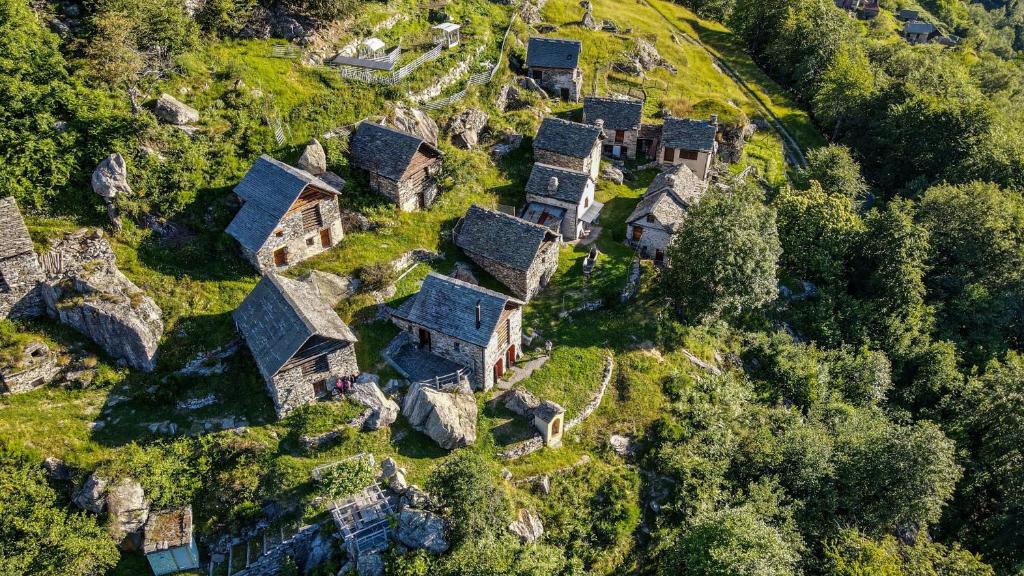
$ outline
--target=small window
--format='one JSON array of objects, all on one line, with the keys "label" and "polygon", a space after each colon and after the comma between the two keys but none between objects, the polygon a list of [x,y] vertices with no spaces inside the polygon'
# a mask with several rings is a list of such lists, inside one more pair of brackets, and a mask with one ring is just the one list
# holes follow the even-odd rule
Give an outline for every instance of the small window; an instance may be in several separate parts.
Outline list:
[{"label": "small window", "polygon": [[0,271],[0,293],[6,293],[11,291],[2,271]]},{"label": "small window", "polygon": [[281,248],[273,251],[273,257],[275,266],[284,266],[288,264],[287,252],[287,248]]},{"label": "small window", "polygon": [[679,156],[681,159],[694,160],[698,159],[699,155],[699,151],[695,150],[679,150]]},{"label": "small window", "polygon": [[323,379],[313,383],[313,389],[314,397],[319,398],[323,398],[329,396],[330,392],[330,385],[328,379]]},{"label": "small window", "polygon": [[649,214],[648,216],[647,214],[646,221],[649,223],[654,223],[655,221],[655,217],[653,214]]},{"label": "small window", "polygon": [[584,202],[583,207],[585,208],[589,207],[590,203],[590,201],[589,197],[584,197]]},{"label": "small window", "polygon": [[664,153],[664,162],[673,162],[675,158],[675,150],[671,148],[665,148]]},{"label": "small window", "polygon": [[315,242],[313,237],[308,237],[310,238],[306,238],[305,242],[307,247],[311,247],[313,246]]},{"label": "small window", "polygon": [[283,229],[279,229],[274,232],[275,237],[280,238],[284,237],[284,231]]}]

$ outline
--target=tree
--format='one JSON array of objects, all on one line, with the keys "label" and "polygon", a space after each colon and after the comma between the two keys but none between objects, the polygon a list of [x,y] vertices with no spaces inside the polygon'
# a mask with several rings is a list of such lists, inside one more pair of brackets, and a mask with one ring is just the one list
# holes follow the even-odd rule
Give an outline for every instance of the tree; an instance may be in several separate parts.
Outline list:
[{"label": "tree", "polygon": [[852,209],[850,200],[845,196],[826,194],[818,180],[811,180],[809,188],[805,190],[783,189],[772,203],[778,213],[778,233],[782,248],[781,267],[795,277],[821,285],[832,285],[845,283],[844,274],[848,258],[865,225]]},{"label": "tree", "polygon": [[427,489],[447,514],[456,543],[469,538],[478,538],[481,534],[495,532],[503,533],[511,520],[511,505],[505,492],[496,480],[498,475],[492,464],[476,452],[464,449],[454,453],[431,473],[427,483]]},{"label": "tree", "polygon": [[844,399],[859,406],[880,406],[885,402],[892,387],[891,364],[883,352],[871,350],[863,345],[860,349],[852,350],[848,348],[831,351],[827,356],[829,368],[829,378],[834,388],[842,392]]},{"label": "tree", "polygon": [[[851,43],[836,53],[835,57],[820,77],[818,89],[813,97],[813,109],[823,122],[832,125],[832,141],[838,140],[843,123],[850,115],[859,113],[859,108],[868,102],[874,87],[874,80],[871,66],[866,55],[858,43]],[[812,150],[807,161],[811,162],[810,155],[820,150],[829,150],[832,146]]]},{"label": "tree", "polygon": [[675,295],[685,314],[692,318],[734,317],[760,308],[777,298],[776,266],[781,252],[774,210],[763,205],[759,192],[749,188],[740,188],[732,191],[710,190],[691,212],[667,252],[669,266],[665,273],[665,282],[668,292]]},{"label": "tree", "polygon": [[822,573],[828,576],[907,576],[921,574],[938,574],[962,576],[994,576],[993,570],[976,556],[955,545],[951,548],[930,541],[923,537],[912,545],[903,545],[890,534],[874,540],[853,529],[844,529],[834,538],[825,543],[825,568]]},{"label": "tree", "polygon": [[147,64],[147,59],[139,49],[139,32],[134,19],[121,12],[104,12],[94,16],[92,22],[95,32],[86,49],[87,60],[92,73],[102,82],[122,88],[130,88],[136,85],[143,70]]},{"label": "tree", "polygon": [[71,513],[59,506],[57,494],[47,483],[45,474],[38,464],[8,451],[7,447],[0,444],[0,555],[0,574],[15,574],[29,576],[98,576],[113,568],[119,560],[119,554],[114,543],[94,518],[81,512]]},{"label": "tree", "polygon": [[813,182],[817,181],[824,192],[828,194],[847,198],[851,202],[863,201],[868,191],[868,185],[861,173],[860,165],[853,158],[849,148],[839,145],[831,145],[812,149],[807,155],[807,166],[799,171],[798,180],[803,190],[811,187]]}]

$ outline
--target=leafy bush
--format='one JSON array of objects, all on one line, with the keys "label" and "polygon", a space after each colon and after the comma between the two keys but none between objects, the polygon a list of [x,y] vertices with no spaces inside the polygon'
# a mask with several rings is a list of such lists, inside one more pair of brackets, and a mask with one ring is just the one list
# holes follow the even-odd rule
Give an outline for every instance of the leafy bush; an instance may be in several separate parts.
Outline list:
[{"label": "leafy bush", "polygon": [[391,285],[397,280],[398,276],[397,272],[390,262],[382,262],[380,263],[373,263],[365,266],[360,269],[359,276],[364,290],[371,291],[381,290]]},{"label": "leafy bush", "polygon": [[321,471],[320,487],[322,492],[327,498],[340,499],[362,490],[373,483],[376,477],[377,471],[371,464],[369,458],[358,457],[348,459]]}]

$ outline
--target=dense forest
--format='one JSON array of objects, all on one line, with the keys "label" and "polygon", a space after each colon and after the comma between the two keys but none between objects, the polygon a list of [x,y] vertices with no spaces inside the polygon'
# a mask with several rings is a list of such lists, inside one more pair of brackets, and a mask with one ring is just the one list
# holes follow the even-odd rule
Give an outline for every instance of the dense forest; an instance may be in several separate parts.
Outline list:
[{"label": "dense forest", "polygon": [[[1024,575],[1024,2],[925,1],[920,7],[964,40],[957,46],[911,45],[896,36],[892,4],[871,22],[852,18],[828,0],[686,0],[680,3],[705,20],[725,24],[755,63],[808,110],[828,144],[807,151],[807,166],[790,169],[783,182],[739,181],[711,188],[689,213],[659,272],[648,266],[635,309],[613,308],[601,322],[627,324],[662,350],[669,365],[618,348],[613,387],[623,407],[652,402],[635,427],[636,449],[627,462],[595,447],[593,464],[556,477],[543,499],[502,480],[502,465],[472,449],[458,450],[422,474],[422,482],[446,518],[451,549],[443,555],[392,550],[384,557],[386,574],[608,574],[780,576],[951,576]],[[212,118],[200,139],[160,123],[144,110],[150,97],[192,65],[198,48],[244,42],[258,12],[283,9],[311,22],[341,19],[372,3],[352,0],[207,0],[192,14],[180,0],[91,0],[77,4],[0,0],[0,197],[14,196],[37,234],[58,222],[104,226],[106,210],[87,185],[94,166],[113,150],[125,151],[136,192],[116,199],[130,240],[155,219],[213,228],[153,267],[224,257],[224,270],[241,266],[221,228],[231,206],[224,198],[254,157],[270,151],[296,156],[275,143],[264,100],[225,71],[211,72],[210,81],[231,85],[203,110]],[[289,430],[259,436],[211,435],[121,446],[98,465],[112,477],[147,471],[146,493],[156,504],[195,502],[202,530],[246,525],[274,497],[299,491],[296,438],[326,413],[319,407],[288,420]],[[0,440],[0,575],[108,575],[122,561],[101,520],[70,507],[66,488],[40,469],[38,452]],[[396,93],[362,87],[304,100],[289,116],[327,130],[331,118],[365,118]],[[452,154],[445,167],[445,188],[480,193],[488,157]],[[538,507],[547,527],[541,542],[526,545],[505,529],[525,502]],[[698,377],[670,362],[697,342],[720,353],[721,372]],[[349,178],[341,145],[327,143],[328,162]],[[16,342],[23,325],[0,321],[0,342]],[[172,294],[183,303],[199,297],[191,284]],[[184,386],[172,376],[158,383],[168,396]],[[75,27],[54,33],[46,18],[65,23],[70,15]],[[142,243],[139,259],[156,250]]]}]

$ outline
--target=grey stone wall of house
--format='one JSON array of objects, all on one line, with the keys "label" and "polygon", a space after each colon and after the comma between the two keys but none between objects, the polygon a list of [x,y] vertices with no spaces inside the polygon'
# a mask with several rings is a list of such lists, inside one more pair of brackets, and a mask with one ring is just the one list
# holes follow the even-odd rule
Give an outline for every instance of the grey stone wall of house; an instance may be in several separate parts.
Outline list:
[{"label": "grey stone wall of house", "polygon": [[[529,67],[529,76],[534,78],[551,96],[561,98],[573,102],[578,102],[581,94],[583,78],[580,68],[568,69],[557,69],[537,67]],[[568,93],[563,93],[563,88]]]},{"label": "grey stone wall of house", "polygon": [[[659,163],[663,165],[676,165],[683,164],[690,168],[697,177],[707,181],[710,172],[711,162],[715,149],[710,153],[701,151],[697,155],[697,159],[689,159],[681,158],[678,150],[676,150],[672,161],[665,161],[665,146],[659,143],[657,158]],[[717,145],[713,147],[717,149]]]},{"label": "grey stone wall of house", "polygon": [[328,386],[332,386],[335,380],[343,376],[356,376],[359,372],[355,351],[353,345],[349,344],[339,349],[327,354],[329,371],[303,376],[301,368],[297,367],[282,371],[273,377],[272,381],[267,383],[268,391],[275,408],[278,418],[283,417],[300,406],[315,402],[317,398],[314,389],[316,383],[327,380]]},{"label": "grey stone wall of house", "polygon": [[0,369],[0,394],[12,394],[30,391],[54,380],[61,371],[61,367],[57,360],[57,356],[43,342],[35,342],[26,347],[22,363],[18,368]]},{"label": "grey stone wall of house", "polygon": [[576,158],[557,153],[549,150],[539,149],[534,148],[534,161],[540,163],[585,173],[589,174],[592,180],[597,180],[600,170],[601,146],[600,141],[589,156],[585,158]]},{"label": "grey stone wall of house", "polygon": [[436,355],[461,365],[471,370],[469,379],[474,389],[486,389],[484,351],[482,347],[466,342],[452,336],[394,317],[394,322],[400,329],[408,331],[411,335],[414,342],[419,342],[419,329],[426,329],[430,334],[430,352]]},{"label": "grey stone wall of house", "polygon": [[513,294],[522,299],[528,301],[547,285],[557,268],[559,242],[544,242],[529,269],[525,271],[512,268],[501,262],[486,257],[476,253],[467,251],[470,258],[509,289]]},{"label": "grey stone wall of house", "polygon": [[625,148],[625,154],[620,154],[619,158],[635,159],[637,155],[637,142],[639,135],[639,130],[629,130],[623,131],[623,136],[621,141],[616,141],[616,130],[606,128],[604,131],[605,138],[602,144],[602,152],[605,156],[614,157],[614,146],[620,146]]},{"label": "grey stone wall of house", "polygon": [[[35,252],[28,252],[0,260],[0,318],[16,318],[33,317],[41,315],[46,311],[39,284],[44,278]],[[10,238],[14,231],[0,230],[0,238]]]},{"label": "grey stone wall of house", "polygon": [[[279,223],[277,229],[255,255],[243,248],[243,253],[262,274],[276,270],[283,270],[329,249],[341,241],[344,235],[339,206],[336,198],[332,196],[317,202],[323,224],[321,228],[308,232],[304,230],[301,211],[296,211],[286,215]],[[287,264],[280,266],[274,264],[274,251],[285,247],[287,255]],[[328,230],[331,242],[325,247],[320,239],[322,230]],[[276,235],[279,230],[281,235]]]},{"label": "grey stone wall of house", "polygon": [[384,196],[396,204],[401,211],[413,211],[428,208],[434,201],[438,193],[436,177],[432,175],[426,178],[421,183],[408,178],[397,182],[371,172],[369,182],[371,190]]},{"label": "grey stone wall of house", "polygon": [[[673,235],[663,228],[659,226],[651,225],[646,225],[642,222],[634,222],[627,224],[626,236],[632,246],[640,252],[643,257],[653,259],[659,250],[667,254],[667,250],[668,246],[671,242]],[[640,226],[643,230],[640,240],[633,241],[634,228]]]}]

